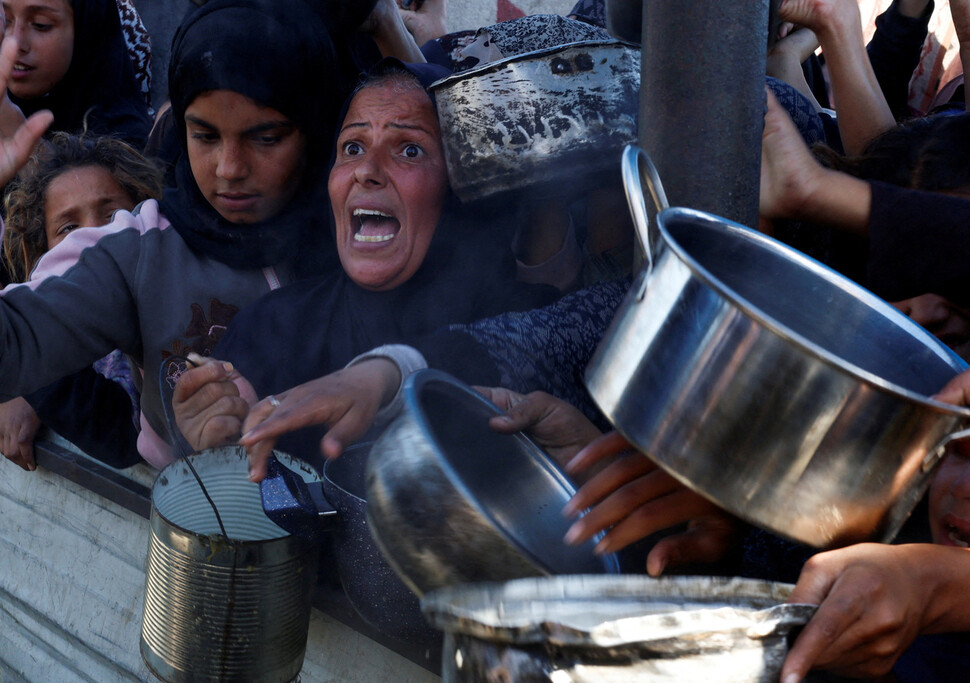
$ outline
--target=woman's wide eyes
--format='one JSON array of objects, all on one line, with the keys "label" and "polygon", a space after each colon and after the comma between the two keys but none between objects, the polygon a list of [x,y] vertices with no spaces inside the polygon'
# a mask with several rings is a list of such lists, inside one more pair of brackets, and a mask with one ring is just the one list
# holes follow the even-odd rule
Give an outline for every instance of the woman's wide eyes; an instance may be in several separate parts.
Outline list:
[{"label": "woman's wide eyes", "polygon": [[[424,150],[419,144],[409,143],[400,148],[402,156],[409,159],[415,159],[420,157],[424,154]],[[364,154],[364,148],[358,142],[350,141],[343,144],[343,153],[347,156],[358,156]]]}]

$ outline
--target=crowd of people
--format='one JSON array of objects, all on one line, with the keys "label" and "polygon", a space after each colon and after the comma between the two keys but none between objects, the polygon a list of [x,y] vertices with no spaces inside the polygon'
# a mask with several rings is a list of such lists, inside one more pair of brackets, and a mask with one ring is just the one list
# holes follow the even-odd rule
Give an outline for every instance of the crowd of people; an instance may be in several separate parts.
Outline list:
[{"label": "crowd of people", "polygon": [[[643,570],[654,576],[688,565],[797,583],[790,600],[820,604],[786,660],[783,681],[799,681],[815,666],[854,677],[892,674],[900,681],[950,680],[970,654],[970,448],[957,444],[935,473],[921,544],[862,544],[817,554],[778,538],[771,541],[797,568],[746,552],[766,538],[675,481],[614,432],[587,395],[580,377],[628,289],[635,266],[633,230],[614,180],[516,208],[509,196],[465,206],[451,189],[432,82],[539,45],[608,38],[603,0],[581,0],[567,17],[539,15],[477,30],[446,34],[443,0],[362,2],[366,12],[319,0],[209,0],[187,14],[173,39],[168,74],[169,97],[156,116],[147,97],[146,39],[129,0],[4,0],[5,29],[0,52],[0,145],[6,286],[0,300],[0,451],[23,469],[34,470],[33,439],[44,423],[94,457],[120,469],[142,461],[161,469],[175,458],[163,398],[171,393],[178,430],[196,451],[236,442],[248,448],[252,481],[264,478],[268,456],[277,447],[316,466],[379,430],[399,411],[402,380],[421,367],[439,367],[478,387],[507,412],[491,422],[497,431],[527,431],[582,484],[564,513],[578,517],[563,542],[580,543],[605,531],[596,552],[612,552],[675,527],[651,547]],[[970,211],[970,122],[962,89],[927,116],[911,120],[904,91],[918,59],[934,0],[894,0],[866,46],[856,0],[780,0],[778,33],[769,40],[759,228],[874,290],[962,354],[970,341],[970,242],[961,234]],[[970,67],[970,0],[949,0],[952,19]],[[934,398],[970,407],[970,374],[961,374]]]}]

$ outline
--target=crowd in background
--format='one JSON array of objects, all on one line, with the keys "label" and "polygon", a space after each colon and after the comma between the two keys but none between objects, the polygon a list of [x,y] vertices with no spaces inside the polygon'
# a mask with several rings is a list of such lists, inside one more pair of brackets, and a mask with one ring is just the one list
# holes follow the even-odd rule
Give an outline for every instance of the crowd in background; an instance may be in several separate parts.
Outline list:
[{"label": "crowd in background", "polygon": [[[689,526],[651,546],[644,569],[654,576],[689,562],[707,562],[712,571],[798,582],[791,599],[822,604],[787,660],[783,680],[799,680],[814,666],[849,675],[892,675],[903,681],[950,680],[968,660],[970,621],[970,452],[955,448],[938,471],[913,545],[860,545],[820,554],[748,527],[674,481],[612,432],[579,379],[631,283],[637,249],[617,178],[590,179],[581,192],[508,195],[464,205],[451,188],[432,82],[534,49],[609,37],[603,0],[580,0],[567,16],[537,15],[446,34],[443,1],[339,3],[322,0],[208,0],[189,12],[174,37],[168,69],[169,99],[155,113],[149,100],[149,40],[130,0],[4,0],[5,29],[0,54],[0,176],[3,186],[5,288],[0,296],[0,451],[23,469],[34,470],[33,441],[43,423],[109,466],[165,466],[177,455],[176,432],[195,450],[239,442],[250,452],[251,480],[261,480],[274,446],[316,466],[383,427],[399,410],[401,383],[414,370],[435,366],[483,388],[508,412],[493,428],[531,431],[582,485],[567,512],[586,510],[564,539],[575,544],[607,530],[597,551],[612,552],[685,521]],[[852,0],[781,0],[767,58],[759,229],[808,254],[887,299],[963,356],[970,352],[970,120],[960,67],[970,56],[970,0],[894,0],[865,33],[871,4]],[[970,404],[970,380],[961,374],[937,396],[950,404]],[[957,38],[956,56],[932,47],[942,20]]]}]

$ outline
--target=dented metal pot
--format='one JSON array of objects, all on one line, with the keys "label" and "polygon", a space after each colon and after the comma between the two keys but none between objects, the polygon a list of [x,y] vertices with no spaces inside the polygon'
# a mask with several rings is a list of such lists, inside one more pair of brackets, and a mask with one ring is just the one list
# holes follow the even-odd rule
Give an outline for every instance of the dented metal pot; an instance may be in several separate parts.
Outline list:
[{"label": "dented metal pot", "polygon": [[598,555],[593,551],[598,537],[578,546],[567,546],[562,539],[572,522],[560,513],[576,489],[547,454],[523,434],[502,434],[491,429],[487,420],[500,413],[499,409],[465,384],[440,371],[428,369],[412,374],[403,385],[404,409],[373,445],[367,464],[367,517],[372,535],[393,568],[417,594],[460,583],[503,580],[539,575],[617,573],[620,565],[615,554]]},{"label": "dented metal pot", "polygon": [[421,601],[427,620],[446,633],[441,674],[445,682],[502,681],[605,683],[648,681],[707,681],[711,683],[776,683],[788,648],[788,634],[808,621],[816,609],[814,605],[784,604],[792,586],[751,580],[710,577],[678,577],[655,579],[644,576],[572,576],[515,580],[506,583],[457,586],[432,592]]},{"label": "dented metal pot", "polygon": [[616,180],[616,160],[624,146],[637,140],[637,116],[640,85],[640,53],[636,47],[617,41],[586,41],[535,51],[489,63],[437,82],[431,87],[437,103],[451,187],[460,199],[467,202],[527,188],[538,193],[562,194],[601,183],[604,178]]}]

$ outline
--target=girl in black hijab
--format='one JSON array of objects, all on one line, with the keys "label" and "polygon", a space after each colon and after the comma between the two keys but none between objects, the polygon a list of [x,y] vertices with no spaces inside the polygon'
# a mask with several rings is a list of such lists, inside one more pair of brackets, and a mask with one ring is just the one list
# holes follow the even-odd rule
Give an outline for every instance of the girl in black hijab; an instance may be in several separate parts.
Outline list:
[{"label": "girl in black hijab", "polygon": [[[6,11],[6,33],[18,35],[20,50],[9,87],[10,99],[27,115],[42,109],[52,110],[54,117],[53,130],[78,134],[84,130],[96,135],[113,135],[140,149],[145,143],[151,124],[144,96],[137,83],[125,41],[115,0],[7,0],[4,4]],[[52,83],[44,79],[45,72],[56,78],[63,66],[68,65],[62,76]],[[73,34],[73,43],[70,51],[61,41]]]},{"label": "girl in black hijab", "polygon": [[[185,20],[174,37],[169,72],[170,100],[181,151],[175,170],[177,187],[165,191],[160,208],[190,247],[234,267],[264,267],[301,254],[296,264],[303,274],[320,274],[332,256],[326,223],[329,212],[326,191],[326,163],[340,104],[348,91],[334,65],[334,48],[322,21],[300,0],[283,3],[270,0],[212,0]],[[242,224],[230,222],[214,208],[198,186],[187,151],[186,109],[199,94],[216,90],[231,90],[285,115],[305,135],[307,165],[292,201],[269,221]]]}]

